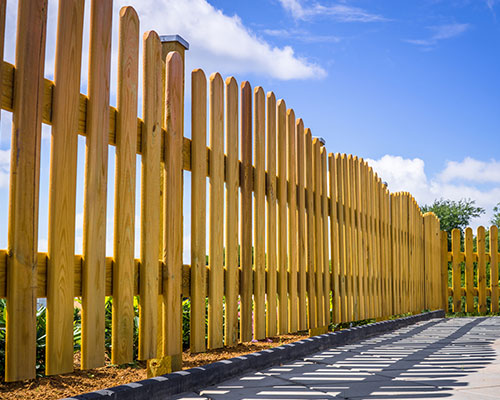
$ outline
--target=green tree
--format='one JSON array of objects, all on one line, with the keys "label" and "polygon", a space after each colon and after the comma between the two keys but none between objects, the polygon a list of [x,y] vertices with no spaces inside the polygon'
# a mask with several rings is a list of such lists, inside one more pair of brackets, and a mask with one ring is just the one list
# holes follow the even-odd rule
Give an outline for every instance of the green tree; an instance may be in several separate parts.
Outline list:
[{"label": "green tree", "polygon": [[432,212],[439,218],[441,230],[451,233],[452,229],[457,228],[463,231],[467,227],[470,225],[471,219],[478,217],[485,213],[485,209],[481,207],[475,206],[475,201],[470,199],[463,199],[456,201],[441,198],[440,200],[436,199],[432,205],[425,205],[421,208],[423,213],[428,212]]},{"label": "green tree", "polygon": [[493,211],[494,213],[491,222],[493,224],[500,228],[500,202],[494,207],[493,206]]}]

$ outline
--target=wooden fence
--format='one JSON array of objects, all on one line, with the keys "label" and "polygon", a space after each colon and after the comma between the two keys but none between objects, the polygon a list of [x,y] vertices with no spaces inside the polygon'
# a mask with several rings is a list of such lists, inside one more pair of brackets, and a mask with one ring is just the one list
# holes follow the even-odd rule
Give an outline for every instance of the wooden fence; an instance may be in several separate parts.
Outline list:
[{"label": "wooden fence", "polygon": [[446,233],[442,231],[442,267],[446,274],[446,282],[451,284],[446,293],[449,298],[449,308],[454,312],[478,313],[482,314],[499,312],[499,253],[498,230],[497,226],[491,226],[488,232],[484,227],[480,226],[474,238],[472,228],[467,228],[462,237],[460,229],[453,229],[451,236],[451,251],[448,251],[448,238]]},{"label": "wooden fence", "polygon": [[[0,297],[7,298],[6,381],[35,378],[36,298],[47,298],[46,375],[73,371],[73,312],[75,296],[82,299],[82,369],[97,367],[105,364],[105,296],[112,296],[112,362],[119,364],[133,361],[133,298],[138,295],[140,314],[138,359],[166,359],[172,369],[180,369],[182,352],[181,299],[190,297],[190,347],[196,352],[294,331],[325,332],[331,324],[445,307],[439,220],[432,214],[422,215],[416,202],[409,193],[391,193],[363,158],[330,153],[284,102],[244,81],[239,88],[235,79],[213,74],[208,79],[200,69],[191,73],[191,138],[184,137],[184,67],[182,53],[168,51],[155,32],[147,32],[143,39],[142,119],[138,119],[139,18],[130,6],[120,10],[117,107],[109,107],[112,0],[91,1],[88,94],[79,94],[84,0],[60,0],[54,82],[44,79],[46,16],[46,0],[20,1],[15,66],[2,62],[1,107],[12,112],[13,123],[11,151],[8,249],[0,252]],[[50,171],[48,253],[38,253],[38,228],[41,122],[52,125]],[[77,134],[86,136],[83,234],[83,254],[74,256]],[[106,258],[107,189],[108,145],[116,148],[114,227],[114,256]],[[183,266],[183,199],[188,194],[191,200],[191,264]],[[141,226],[135,225],[136,153],[141,158]],[[140,259],[134,259],[134,242],[139,229]],[[191,173],[191,188],[184,187],[183,174]]]}]

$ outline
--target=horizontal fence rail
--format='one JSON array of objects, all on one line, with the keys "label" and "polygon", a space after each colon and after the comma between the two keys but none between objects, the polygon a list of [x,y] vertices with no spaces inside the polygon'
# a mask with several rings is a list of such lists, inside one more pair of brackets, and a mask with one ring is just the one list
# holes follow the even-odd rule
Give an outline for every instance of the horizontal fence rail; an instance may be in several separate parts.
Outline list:
[{"label": "horizontal fence rail", "polygon": [[[447,274],[443,267],[444,241],[435,214],[423,214],[410,193],[392,193],[362,157],[329,153],[284,100],[277,100],[275,94],[215,73],[208,77],[199,68],[191,73],[190,116],[184,113],[184,48],[178,43],[162,43],[156,32],[147,32],[142,39],[142,64],[139,59],[139,18],[132,7],[121,8],[119,20],[117,107],[110,107],[110,75],[112,0],[91,0],[88,94],[80,93],[84,0],[60,0],[54,82],[43,78],[46,20],[46,0],[19,1],[15,65],[1,62],[1,107],[12,113],[13,123],[10,175],[8,249],[0,251],[0,294],[7,302],[5,381],[35,378],[37,298],[47,298],[46,375],[73,371],[73,330],[75,298],[81,299],[82,334],[81,367],[87,369],[105,365],[105,297],[112,297],[111,361],[116,364],[155,359],[171,370],[181,369],[183,328],[181,301],[190,300],[189,342],[192,353],[286,333],[309,330],[310,334],[325,332],[334,324],[441,308],[446,306]],[[38,252],[38,229],[41,122],[51,125],[48,253]],[[83,255],[74,255],[78,134],[86,137],[83,233]],[[183,265],[183,197],[190,199],[190,265]],[[114,217],[113,257],[106,257],[106,220]],[[108,183],[108,146],[116,146],[114,189]],[[134,355],[134,300],[139,304],[138,353]],[[110,217],[105,205],[109,190],[115,197],[114,215]],[[142,118],[137,117],[140,67],[142,71]],[[135,225],[135,192],[140,191],[140,223]],[[190,139],[184,133],[184,118],[191,118]],[[136,179],[136,155],[140,155],[140,186]],[[481,300],[486,294],[483,274],[478,288]],[[134,259],[134,242],[140,240],[140,258]],[[190,172],[191,186],[186,188],[183,176]],[[478,259],[483,272],[486,259],[481,254]],[[498,285],[491,292],[498,302]]]},{"label": "horizontal fence rail", "polygon": [[498,227],[494,225],[487,231],[483,226],[478,227],[475,237],[471,228],[466,228],[464,234],[458,229],[454,229],[451,233],[450,247],[448,243],[448,235],[443,231],[442,268],[445,274],[447,283],[446,298],[449,302],[448,309],[454,312],[481,313],[499,313],[499,256]]}]

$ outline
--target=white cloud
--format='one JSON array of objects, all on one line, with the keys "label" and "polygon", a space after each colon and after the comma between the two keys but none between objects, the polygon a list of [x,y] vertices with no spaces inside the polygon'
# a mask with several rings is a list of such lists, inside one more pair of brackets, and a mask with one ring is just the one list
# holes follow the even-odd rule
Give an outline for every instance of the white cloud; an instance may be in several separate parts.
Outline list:
[{"label": "white cloud", "polygon": [[[498,167],[500,163],[494,160],[487,162],[478,161],[469,157],[462,162],[448,161],[443,171],[430,178],[425,172],[425,162],[419,158],[408,159],[398,156],[386,155],[377,160],[367,159],[368,164],[376,171],[383,181],[387,181],[390,192],[406,191],[411,193],[420,205],[429,204],[436,199],[443,198],[457,201],[464,198],[475,200],[477,205],[486,209],[486,214],[472,221],[472,226],[477,227],[478,225],[489,226],[492,213],[492,207],[500,201],[500,179],[498,173]],[[497,172],[485,176],[484,171],[497,167]],[[485,182],[490,183],[487,188],[480,184]],[[470,166],[472,172],[466,172]]]},{"label": "white cloud", "polygon": [[[155,30],[159,34],[179,34],[190,43],[190,49],[186,56],[187,71],[196,68],[203,68],[208,74],[215,71],[225,74],[242,74],[249,73],[283,80],[298,79],[318,79],[326,76],[326,71],[319,65],[295,53],[291,46],[276,47],[271,44],[246,27],[238,15],[228,16],[205,0],[118,0],[114,2],[113,29],[112,77],[116,78],[118,22],[118,11],[122,6],[131,5],[136,9],[140,20],[140,31]],[[48,13],[45,75],[53,80],[57,19],[57,0],[49,0]],[[6,38],[13,38],[6,41],[5,60],[14,63],[17,10],[17,1],[9,1],[7,8]],[[90,1],[86,2],[82,65],[82,91],[86,88],[88,64],[88,45],[90,10]]]},{"label": "white cloud", "polygon": [[0,150],[0,188],[4,188],[8,187],[9,183],[10,165],[10,149],[6,150]]},{"label": "white cloud", "polygon": [[444,182],[449,182],[455,180],[463,180],[472,182],[491,183],[500,183],[500,161],[492,160],[486,162],[467,157],[462,162],[448,161],[444,170],[440,173],[439,178]]},{"label": "white cloud", "polygon": [[463,24],[456,23],[452,24],[449,24],[430,27],[428,29],[434,33],[427,39],[408,39],[404,41],[412,44],[429,47],[437,44],[440,40],[449,39],[453,38],[460,35],[470,28],[470,25],[466,23]]},{"label": "white cloud", "polygon": [[335,4],[326,6],[319,3],[315,3],[310,5],[303,5],[300,0],[279,0],[283,8],[289,12],[295,19],[304,20],[317,16],[328,16],[340,22],[365,22],[386,21],[386,19],[380,15],[372,14],[360,8],[346,5],[347,4]]},{"label": "white cloud", "polygon": [[208,72],[217,71],[223,74],[250,73],[286,80],[295,79],[321,78],[327,75],[322,67],[295,54],[292,46],[275,47],[258,36],[243,24],[242,20],[236,15],[228,16],[205,0],[186,0],[182,1],[168,0],[146,0],[140,1],[120,0],[115,3],[115,9],[132,3],[139,15],[141,24],[141,31],[155,30],[160,34],[179,34],[190,43],[190,49],[187,55],[187,62],[189,69],[200,67]]},{"label": "white cloud", "polygon": [[275,37],[283,39],[291,39],[305,43],[338,43],[342,40],[340,37],[332,35],[317,35],[302,29],[265,29],[261,32],[268,36]]}]

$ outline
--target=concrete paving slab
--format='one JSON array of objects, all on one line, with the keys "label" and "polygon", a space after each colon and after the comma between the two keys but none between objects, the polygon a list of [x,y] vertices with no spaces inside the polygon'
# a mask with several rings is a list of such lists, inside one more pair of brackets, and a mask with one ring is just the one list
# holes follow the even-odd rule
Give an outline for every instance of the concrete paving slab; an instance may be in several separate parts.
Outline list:
[{"label": "concrete paving slab", "polygon": [[500,317],[470,317],[468,318],[444,319],[425,321],[388,333],[343,346],[330,348],[290,362],[249,374],[197,391],[193,399],[207,398],[213,400],[244,399],[248,400],[285,399],[410,399],[430,399],[451,398],[461,400],[500,399]]}]

